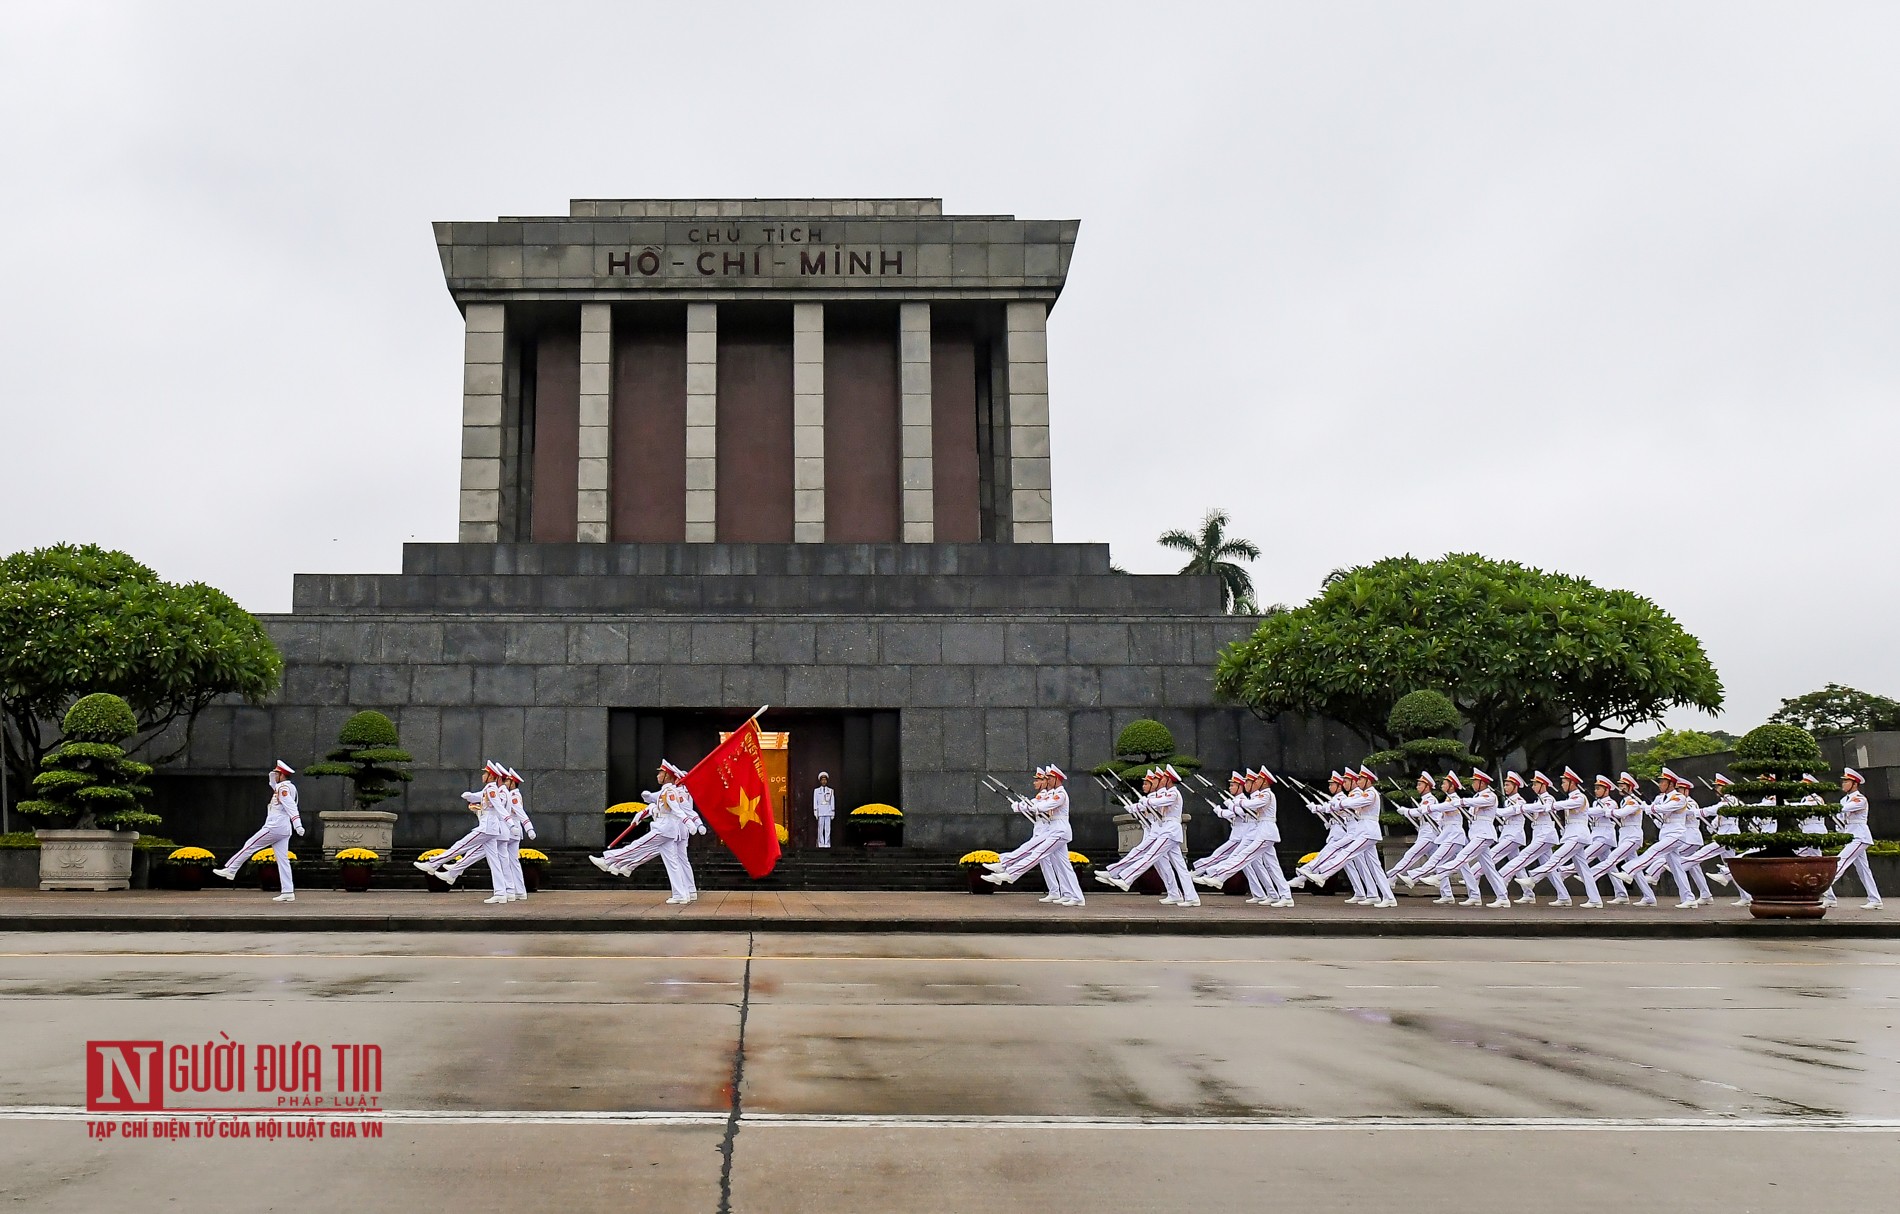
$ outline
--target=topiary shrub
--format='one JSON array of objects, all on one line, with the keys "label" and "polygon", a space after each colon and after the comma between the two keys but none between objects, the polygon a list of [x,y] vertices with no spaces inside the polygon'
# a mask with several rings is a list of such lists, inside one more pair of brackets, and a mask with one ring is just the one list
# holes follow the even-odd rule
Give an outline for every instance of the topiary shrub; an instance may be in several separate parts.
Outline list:
[{"label": "topiary shrub", "polygon": [[159,825],[162,819],[141,806],[152,794],[144,782],[153,772],[150,766],[127,758],[121,743],[139,730],[137,718],[125,701],[116,695],[97,693],[80,698],[68,711],[63,721],[64,741],[41,760],[41,771],[32,784],[37,798],[21,802],[16,808],[26,814],[59,820],[76,829],[108,828],[116,830]]},{"label": "topiary shrub", "polygon": [[1158,720],[1142,718],[1131,722],[1121,730],[1117,738],[1113,759],[1092,769],[1092,774],[1109,776],[1124,781],[1138,783],[1142,773],[1159,764],[1171,764],[1184,774],[1201,768],[1200,761],[1190,756],[1175,753],[1176,742],[1170,730]]},{"label": "topiary shrub", "polygon": [[1462,728],[1463,720],[1455,704],[1445,695],[1434,690],[1420,689],[1401,697],[1394,705],[1388,717],[1387,725],[1391,736],[1402,742],[1416,739],[1453,736]]},{"label": "topiary shrub", "polygon": [[[1736,745],[1736,759],[1728,765],[1731,772],[1742,777],[1728,791],[1745,803],[1742,819],[1773,818],[1778,826],[1775,832],[1745,832],[1723,838],[1725,843],[1738,849],[1756,849],[1761,856],[1793,856],[1798,848],[1818,848],[1827,855],[1836,854],[1852,837],[1844,833],[1807,834],[1795,829],[1802,818],[1827,817],[1834,806],[1788,804],[1811,794],[1824,795],[1840,791],[1837,783],[1801,784],[1800,777],[1824,766],[1823,754],[1811,733],[1790,724],[1768,723],[1748,733]],[[1759,806],[1750,803],[1765,797],[1777,798],[1777,805]]]},{"label": "topiary shrub", "polygon": [[314,777],[341,776],[352,781],[352,797],[357,809],[367,810],[396,795],[399,790],[393,786],[414,779],[404,765],[413,761],[413,755],[400,748],[397,729],[386,715],[375,711],[362,711],[349,718],[339,732],[338,746],[327,754],[326,760],[306,766],[304,772]]},{"label": "topiary shrub", "polygon": [[1174,753],[1175,742],[1170,730],[1160,722],[1152,719],[1142,718],[1131,722],[1123,728],[1117,739],[1114,754],[1120,759],[1154,761]]}]

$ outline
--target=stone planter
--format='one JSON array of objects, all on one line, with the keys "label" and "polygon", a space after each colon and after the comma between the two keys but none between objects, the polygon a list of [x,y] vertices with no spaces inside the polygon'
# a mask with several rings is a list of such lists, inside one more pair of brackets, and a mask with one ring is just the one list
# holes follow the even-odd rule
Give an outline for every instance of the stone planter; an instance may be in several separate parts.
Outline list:
[{"label": "stone planter", "polygon": [[35,835],[40,840],[39,887],[42,891],[65,890],[103,891],[128,889],[131,885],[134,843],[139,837],[138,832],[102,830],[36,830]]},{"label": "stone planter", "polygon": [[1753,898],[1748,909],[1753,917],[1767,919],[1820,919],[1827,911],[1820,898],[1833,879],[1837,863],[1836,857],[1769,857],[1731,857],[1728,862],[1729,870],[1737,884]]},{"label": "stone planter", "polygon": [[333,860],[338,851],[353,847],[364,847],[386,857],[393,853],[393,830],[398,814],[383,811],[331,810],[318,813],[323,825],[322,847],[325,860]]},{"label": "stone planter", "polygon": [[[1118,813],[1111,818],[1116,831],[1116,843],[1118,854],[1124,856],[1139,843],[1142,837],[1142,828],[1139,822],[1132,814]],[[1181,817],[1184,827],[1191,819],[1191,813],[1184,811]]]}]

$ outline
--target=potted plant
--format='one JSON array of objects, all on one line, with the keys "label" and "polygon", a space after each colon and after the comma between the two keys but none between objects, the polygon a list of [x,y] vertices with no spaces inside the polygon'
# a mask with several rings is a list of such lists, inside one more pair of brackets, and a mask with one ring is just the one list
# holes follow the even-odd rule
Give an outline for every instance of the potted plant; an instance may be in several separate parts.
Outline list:
[{"label": "potted plant", "polygon": [[853,833],[852,842],[864,848],[902,846],[902,813],[897,807],[881,803],[872,803],[852,809],[848,818]]},{"label": "potted plant", "polygon": [[[1756,728],[1738,742],[1729,770],[1742,777],[1728,790],[1745,804],[1739,811],[1745,819],[1774,818],[1777,828],[1772,832],[1746,832],[1723,839],[1727,845],[1752,854],[1731,857],[1727,865],[1736,884],[1750,895],[1749,913],[1756,918],[1822,918],[1827,910],[1820,899],[1835,877],[1836,855],[1852,836],[1844,833],[1806,834],[1796,828],[1801,819],[1827,815],[1828,805],[1790,804],[1801,796],[1838,792],[1837,783],[1802,783],[1801,776],[1823,765],[1822,751],[1810,733],[1793,725],[1770,723]],[[1752,804],[1764,798],[1776,798],[1777,805]],[[1799,851],[1819,852],[1804,857]]]},{"label": "potted plant", "polygon": [[347,848],[364,848],[386,855],[392,851],[396,814],[377,810],[376,806],[399,793],[399,785],[414,779],[406,767],[414,758],[400,747],[396,727],[384,713],[365,710],[350,717],[339,732],[337,747],[329,752],[324,761],[307,765],[303,771],[312,777],[341,776],[350,780],[353,809],[321,811],[324,851],[328,858]]},{"label": "potted plant", "polygon": [[196,892],[203,888],[206,875],[215,864],[215,856],[207,849],[187,845],[171,851],[165,858],[172,888],[188,892]]},{"label": "potted plant", "polygon": [[958,863],[965,873],[968,892],[972,894],[993,894],[997,887],[993,884],[982,880],[985,865],[999,862],[1000,854],[992,850],[981,849],[970,852],[961,857]]},{"label": "potted plant", "polygon": [[[248,862],[255,869],[259,889],[264,892],[281,892],[281,888],[274,849],[267,847],[254,854]],[[300,859],[294,851],[287,852],[289,860],[294,866]]]},{"label": "potted plant", "polygon": [[[450,884],[431,874],[424,873],[425,888],[430,892],[446,892],[453,888]],[[424,851],[418,858],[419,861],[429,861],[437,859],[446,854],[446,849],[437,848]],[[526,871],[524,866],[524,884],[526,884]]]},{"label": "potted plant", "polygon": [[349,892],[365,892],[369,889],[374,870],[382,864],[382,858],[376,851],[366,848],[355,847],[339,850],[334,856],[342,888]]},{"label": "potted plant", "polygon": [[139,836],[131,827],[157,825],[161,819],[141,807],[151,794],[144,782],[153,768],[128,758],[120,743],[138,731],[138,721],[126,701],[115,695],[96,693],[77,700],[63,718],[63,742],[44,757],[32,786],[37,796],[16,806],[23,813],[64,823],[64,828],[40,829],[40,890],[122,890],[130,886],[133,846]]},{"label": "potted plant", "polygon": [[[1467,750],[1460,738],[1465,723],[1453,700],[1436,690],[1423,689],[1398,698],[1388,716],[1387,731],[1398,742],[1394,748],[1369,754],[1362,762],[1372,768],[1395,766],[1401,774],[1382,795],[1389,805],[1416,806],[1418,799],[1409,780],[1420,771],[1451,767],[1483,768],[1485,760]],[[1381,825],[1395,835],[1416,835],[1418,825],[1403,813],[1388,811],[1380,815]]]},{"label": "potted plant", "polygon": [[528,893],[539,892],[544,886],[546,872],[550,864],[550,859],[545,853],[537,849],[524,847],[517,853],[521,866],[524,887]]}]

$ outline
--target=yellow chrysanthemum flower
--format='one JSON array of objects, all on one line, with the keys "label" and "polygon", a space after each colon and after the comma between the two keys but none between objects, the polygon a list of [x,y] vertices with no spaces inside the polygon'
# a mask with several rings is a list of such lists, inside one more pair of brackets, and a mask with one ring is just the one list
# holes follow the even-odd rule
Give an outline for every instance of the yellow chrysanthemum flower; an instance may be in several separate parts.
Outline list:
[{"label": "yellow chrysanthemum flower", "polygon": [[850,812],[850,816],[887,816],[902,817],[902,812],[896,807],[881,803],[872,803],[855,808]]},{"label": "yellow chrysanthemum flower", "polygon": [[1000,861],[1000,855],[993,850],[979,849],[966,854],[960,859],[959,864],[964,865],[995,863]]},{"label": "yellow chrysanthemum flower", "polygon": [[335,859],[340,862],[349,861],[374,861],[382,859],[378,853],[370,849],[358,847],[341,849],[336,854]]},{"label": "yellow chrysanthemum flower", "polygon": [[1089,864],[1090,862],[1086,856],[1071,850],[1068,854],[1069,861],[1073,864]]},{"label": "yellow chrysanthemum flower", "polygon": [[543,863],[549,862],[548,856],[539,850],[532,848],[522,848],[518,853],[518,857],[521,861]]},{"label": "yellow chrysanthemum flower", "polygon": [[[265,848],[253,855],[250,862],[255,864],[274,863],[276,858],[273,848]],[[288,859],[294,862],[298,860],[297,854],[293,851],[287,852]]]},{"label": "yellow chrysanthemum flower", "polygon": [[167,860],[173,862],[196,862],[214,860],[215,856],[208,849],[192,846],[187,846],[176,849],[168,855]]}]

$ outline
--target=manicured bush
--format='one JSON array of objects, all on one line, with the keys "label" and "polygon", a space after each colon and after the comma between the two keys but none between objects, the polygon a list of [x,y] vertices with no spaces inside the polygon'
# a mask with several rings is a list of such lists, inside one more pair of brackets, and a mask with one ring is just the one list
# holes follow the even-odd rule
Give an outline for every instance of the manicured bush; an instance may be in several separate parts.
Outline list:
[{"label": "manicured bush", "polygon": [[152,794],[144,782],[153,772],[149,765],[128,759],[120,743],[139,729],[136,717],[122,698],[104,692],[81,697],[68,711],[63,722],[65,741],[41,760],[41,771],[32,784],[37,798],[21,802],[17,807],[23,813],[57,820],[76,829],[106,828],[115,830],[159,825],[162,819],[142,807]]},{"label": "manicured bush", "polygon": [[352,781],[352,797],[358,809],[367,810],[396,795],[399,789],[391,786],[414,779],[405,765],[413,761],[413,755],[399,747],[399,738],[395,725],[383,713],[364,710],[353,715],[340,730],[337,747],[328,753],[325,761],[307,765],[305,773],[314,777],[343,776]]},{"label": "manicured bush", "polygon": [[[1774,818],[1778,828],[1773,832],[1746,832],[1723,839],[1732,847],[1757,850],[1763,856],[1791,856],[1800,848],[1820,848],[1825,855],[1838,852],[1852,837],[1844,833],[1807,834],[1795,829],[1802,818],[1827,817],[1837,806],[1826,804],[1790,804],[1806,796],[1838,793],[1839,785],[1831,782],[1801,783],[1802,774],[1812,774],[1824,765],[1822,751],[1810,733],[1792,724],[1769,723],[1756,728],[1736,743],[1736,760],[1729,765],[1731,772],[1742,777],[1728,791],[1745,803],[1739,814],[1745,823],[1752,818]],[[1779,802],[1769,807],[1751,803],[1768,796]]]}]

